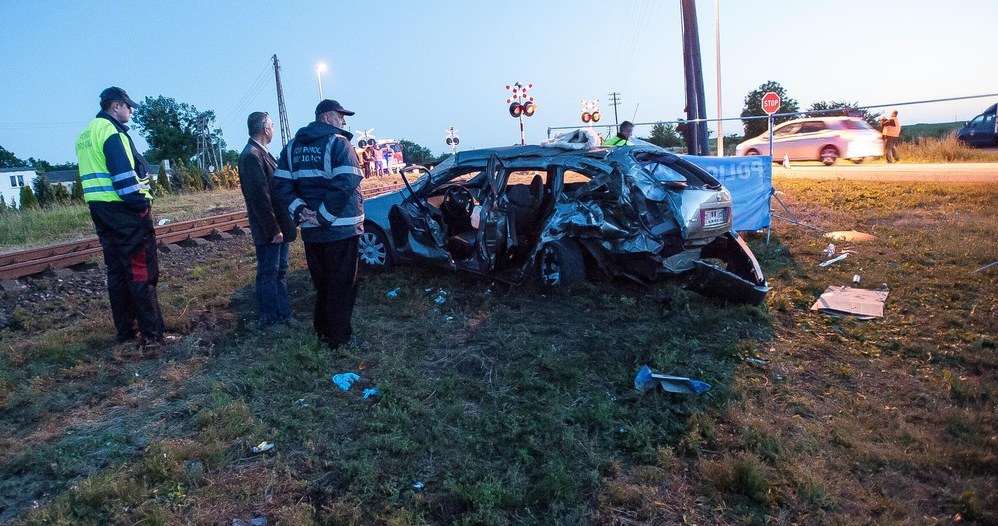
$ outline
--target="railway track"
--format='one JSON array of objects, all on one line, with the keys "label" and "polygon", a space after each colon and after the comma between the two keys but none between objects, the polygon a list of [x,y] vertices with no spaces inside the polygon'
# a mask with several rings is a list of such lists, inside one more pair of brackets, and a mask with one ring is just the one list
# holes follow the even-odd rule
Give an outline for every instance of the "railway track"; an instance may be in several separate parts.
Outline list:
[{"label": "railway track", "polygon": [[[0,255],[0,280],[10,280],[32,275],[48,270],[55,270],[69,267],[83,263],[102,254],[102,249],[98,238],[93,237],[82,240],[62,243]],[[194,238],[199,238],[246,227],[249,223],[247,212],[234,212],[187,221],[172,223],[155,227],[157,240],[160,245],[175,244]],[[365,199],[400,189],[402,183],[361,189]]]}]

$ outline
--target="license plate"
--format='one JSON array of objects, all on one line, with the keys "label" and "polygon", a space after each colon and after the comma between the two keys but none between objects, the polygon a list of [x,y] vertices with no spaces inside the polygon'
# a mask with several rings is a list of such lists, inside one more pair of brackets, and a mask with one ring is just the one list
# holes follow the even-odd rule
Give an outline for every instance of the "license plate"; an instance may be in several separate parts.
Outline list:
[{"label": "license plate", "polygon": [[710,209],[701,211],[703,218],[703,226],[706,228],[723,225],[726,220],[726,209],[722,208],[717,209]]}]

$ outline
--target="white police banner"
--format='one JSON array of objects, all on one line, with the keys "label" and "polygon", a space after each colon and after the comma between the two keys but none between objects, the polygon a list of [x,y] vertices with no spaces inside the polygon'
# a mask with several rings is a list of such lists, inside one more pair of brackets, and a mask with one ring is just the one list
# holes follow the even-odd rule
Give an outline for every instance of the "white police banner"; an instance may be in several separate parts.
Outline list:
[{"label": "white police banner", "polygon": [[749,231],[770,227],[770,196],[773,190],[772,183],[772,158],[768,156],[752,156],[723,158],[685,155],[683,157],[705,170],[724,185],[731,192],[733,201],[733,228],[737,231]]}]

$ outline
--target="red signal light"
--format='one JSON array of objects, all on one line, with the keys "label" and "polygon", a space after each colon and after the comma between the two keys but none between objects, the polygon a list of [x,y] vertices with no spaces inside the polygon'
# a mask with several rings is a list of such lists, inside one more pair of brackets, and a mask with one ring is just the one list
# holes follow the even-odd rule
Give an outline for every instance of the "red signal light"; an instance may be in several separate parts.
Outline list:
[{"label": "red signal light", "polygon": [[584,123],[588,123],[592,119],[592,115],[588,112],[583,112],[581,116],[581,118]]},{"label": "red signal light", "polygon": [[528,117],[533,115],[535,112],[537,107],[535,103],[529,101],[522,105],[522,111],[524,115]]},{"label": "red signal light", "polygon": [[524,111],[525,107],[521,105],[521,104],[517,102],[513,102],[509,108],[509,112],[512,117],[516,118],[521,116]]}]

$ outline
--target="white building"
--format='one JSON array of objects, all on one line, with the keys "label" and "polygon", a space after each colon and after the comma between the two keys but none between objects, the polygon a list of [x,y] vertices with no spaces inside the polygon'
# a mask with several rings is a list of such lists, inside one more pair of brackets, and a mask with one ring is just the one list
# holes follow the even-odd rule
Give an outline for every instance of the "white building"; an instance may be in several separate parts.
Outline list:
[{"label": "white building", "polygon": [[2,195],[4,202],[7,206],[20,206],[20,188],[26,186],[31,187],[37,175],[36,171],[30,167],[21,167],[19,168],[0,168],[0,195]]}]

